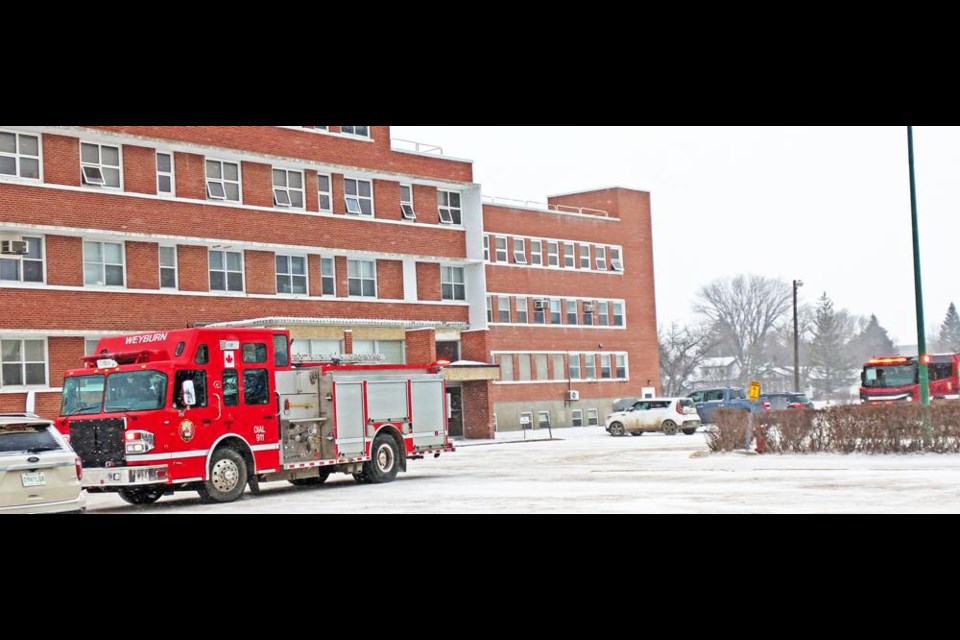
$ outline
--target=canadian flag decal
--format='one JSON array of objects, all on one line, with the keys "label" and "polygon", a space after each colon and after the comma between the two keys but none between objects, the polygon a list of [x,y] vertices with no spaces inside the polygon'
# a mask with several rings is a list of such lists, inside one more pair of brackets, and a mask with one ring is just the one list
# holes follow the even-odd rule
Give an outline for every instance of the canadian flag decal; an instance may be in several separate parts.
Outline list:
[{"label": "canadian flag decal", "polygon": [[224,354],[224,368],[231,368],[229,369],[235,368],[235,357],[233,351],[225,351]]}]

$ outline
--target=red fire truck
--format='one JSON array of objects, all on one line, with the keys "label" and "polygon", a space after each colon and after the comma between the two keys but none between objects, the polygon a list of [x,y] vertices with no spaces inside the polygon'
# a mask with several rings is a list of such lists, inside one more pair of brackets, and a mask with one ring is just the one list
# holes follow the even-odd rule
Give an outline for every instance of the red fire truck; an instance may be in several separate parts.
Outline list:
[{"label": "red fire truck", "polygon": [[[873,358],[864,365],[861,375],[860,402],[874,404],[883,402],[908,401],[919,401],[918,357],[892,356]],[[924,355],[928,368],[930,397],[936,399],[960,399],[960,354]]]},{"label": "red fire truck", "polygon": [[423,366],[292,362],[288,331],[257,328],[198,328],[100,339],[96,355],[84,358],[85,367],[65,372],[60,416],[56,422],[82,460],[84,485],[90,492],[116,492],[130,504],[149,504],[174,491],[195,490],[208,502],[230,502],[240,497],[247,485],[257,494],[260,482],[285,479],[296,485],[320,485],[333,472],[350,473],[360,483],[390,483],[408,460],[454,450],[448,439],[445,388],[438,363]]}]

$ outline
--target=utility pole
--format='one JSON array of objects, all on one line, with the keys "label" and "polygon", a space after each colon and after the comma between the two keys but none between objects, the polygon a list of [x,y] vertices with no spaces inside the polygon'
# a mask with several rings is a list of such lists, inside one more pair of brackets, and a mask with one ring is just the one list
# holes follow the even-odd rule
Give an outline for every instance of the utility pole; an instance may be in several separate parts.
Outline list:
[{"label": "utility pole", "polygon": [[918,223],[912,125],[907,127],[912,226],[916,311],[918,346],[918,377],[921,404],[923,408],[923,437],[925,445],[929,445],[932,440],[932,429],[929,410],[930,399],[929,394],[929,378],[927,360],[921,278],[921,268],[919,246]]},{"label": "utility pole", "polygon": [[798,314],[798,288],[803,286],[802,280],[793,280],[793,313],[794,335],[794,372],[795,392],[800,393],[799,358]]}]

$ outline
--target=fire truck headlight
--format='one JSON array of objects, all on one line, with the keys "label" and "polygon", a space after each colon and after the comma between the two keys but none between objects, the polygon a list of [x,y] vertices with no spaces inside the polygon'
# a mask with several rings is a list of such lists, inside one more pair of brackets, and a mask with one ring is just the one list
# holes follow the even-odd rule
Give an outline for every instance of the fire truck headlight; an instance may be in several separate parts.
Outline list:
[{"label": "fire truck headlight", "polygon": [[153,449],[155,445],[154,433],[138,430],[136,431],[128,431],[125,435],[125,450],[126,454],[141,454],[146,453]]}]

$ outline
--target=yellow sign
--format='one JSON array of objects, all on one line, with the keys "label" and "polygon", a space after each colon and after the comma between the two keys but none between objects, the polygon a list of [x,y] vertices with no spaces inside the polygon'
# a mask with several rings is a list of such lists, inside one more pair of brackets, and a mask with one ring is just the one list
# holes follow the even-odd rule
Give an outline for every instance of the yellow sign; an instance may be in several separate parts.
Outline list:
[{"label": "yellow sign", "polygon": [[751,401],[757,401],[761,392],[761,385],[760,381],[754,380],[750,382],[748,396]]}]

